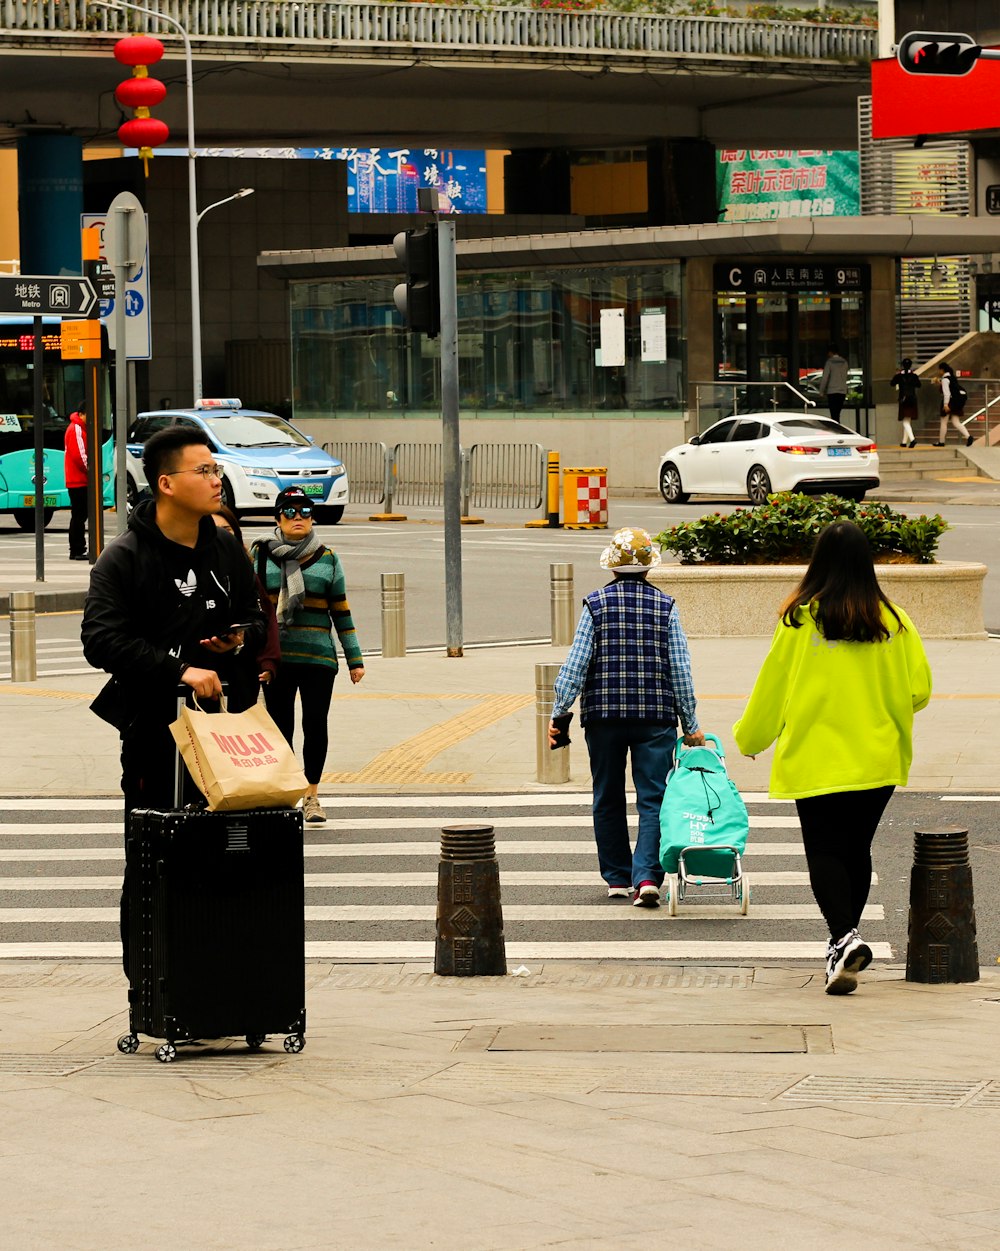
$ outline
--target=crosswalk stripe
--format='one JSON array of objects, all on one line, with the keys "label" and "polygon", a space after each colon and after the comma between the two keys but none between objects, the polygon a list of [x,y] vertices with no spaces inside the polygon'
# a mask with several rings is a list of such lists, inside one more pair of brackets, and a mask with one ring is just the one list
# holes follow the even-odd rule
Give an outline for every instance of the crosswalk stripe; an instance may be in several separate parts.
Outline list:
[{"label": "crosswalk stripe", "polygon": [[[826,942],[766,941],[651,941],[642,942],[555,942],[513,941],[505,944],[508,966],[527,960],[685,960],[714,961],[809,960],[821,964],[826,954]],[[306,959],[381,961],[386,960],[431,961],[434,945],[431,941],[354,941],[321,940],[305,942]],[[0,960],[46,959],[67,960],[90,958],[117,961],[121,956],[120,943],[113,941],[76,941],[17,942],[0,945]],[[889,943],[869,943],[875,959],[891,960],[893,954]]]},{"label": "crosswalk stripe", "polygon": [[[363,888],[383,886],[402,887],[436,886],[438,878],[436,871],[399,873],[387,872],[340,872],[329,874],[305,874],[306,885],[334,888]],[[502,871],[501,886],[588,886],[602,888],[596,867],[592,870],[575,872],[563,870],[539,871]],[[762,872],[752,868],[746,875],[754,887],[763,886],[804,886],[809,884],[808,872],[786,871]],[[872,872],[872,885],[878,885],[878,874]],[[0,891],[8,880],[0,876]],[[119,865],[124,866],[124,861],[119,852]]]},{"label": "crosswalk stripe", "polygon": [[[623,920],[627,923],[642,923],[644,918],[653,914],[609,901],[601,905],[501,905],[505,921],[601,922]],[[306,922],[346,923],[351,922],[413,922],[434,923],[436,915],[436,905],[420,906],[394,905],[305,905]],[[86,923],[118,924],[120,910],[116,907],[77,907],[73,908],[11,908],[0,911],[0,926],[17,924]],[[763,905],[752,905],[752,918],[759,920],[821,920],[821,912],[815,904]],[[685,899],[684,908],[685,916],[706,919],[736,919],[733,905],[691,903]],[[884,911],[881,905],[866,905],[863,920],[884,920]],[[657,914],[672,922],[678,918],[670,918],[662,907]]]}]

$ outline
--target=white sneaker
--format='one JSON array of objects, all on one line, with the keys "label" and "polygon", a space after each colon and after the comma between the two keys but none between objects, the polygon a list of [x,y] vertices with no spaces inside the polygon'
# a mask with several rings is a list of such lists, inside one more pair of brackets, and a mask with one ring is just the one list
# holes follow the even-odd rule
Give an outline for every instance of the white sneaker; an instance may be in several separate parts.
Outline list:
[{"label": "white sneaker", "polygon": [[828,945],[826,994],[850,994],[856,989],[858,982],[858,974],[870,964],[874,954],[855,928],[834,944]]},{"label": "white sneaker", "polygon": [[632,895],[632,890],[631,886],[608,886],[607,891],[607,897],[610,899],[629,899]]}]

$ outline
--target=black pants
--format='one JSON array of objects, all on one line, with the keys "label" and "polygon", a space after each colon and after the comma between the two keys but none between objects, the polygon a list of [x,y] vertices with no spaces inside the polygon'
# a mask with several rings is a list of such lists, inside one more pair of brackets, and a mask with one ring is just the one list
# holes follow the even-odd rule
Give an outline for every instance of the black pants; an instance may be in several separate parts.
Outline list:
[{"label": "black pants", "polygon": [[336,671],[326,665],[289,663],[282,661],[272,681],[264,687],[266,707],[289,745],[293,746],[295,716],[294,711],[296,692],[300,696],[302,708],[303,764],[306,778],[311,785],[320,781],[328,749],[328,719]]},{"label": "black pants", "polygon": [[87,486],[67,488],[70,499],[71,513],[69,528],[69,556],[81,556],[85,554],[87,549],[86,532],[88,517],[88,490]]},{"label": "black pants", "polygon": [[829,412],[831,419],[838,421],[846,399],[846,393],[828,393],[826,399]]},{"label": "black pants", "polygon": [[812,890],[830,931],[831,939],[835,941],[860,925],[862,913],[869,895],[872,869],[871,845],[880,820],[894,790],[892,785],[870,790],[845,792],[796,800]]}]

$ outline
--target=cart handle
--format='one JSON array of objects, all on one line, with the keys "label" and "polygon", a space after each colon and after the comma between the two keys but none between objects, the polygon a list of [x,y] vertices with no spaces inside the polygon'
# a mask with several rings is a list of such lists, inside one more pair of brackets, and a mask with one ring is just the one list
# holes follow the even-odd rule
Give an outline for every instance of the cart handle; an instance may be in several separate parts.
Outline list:
[{"label": "cart handle", "polygon": [[[705,733],[706,747],[711,744],[716,753],[724,763],[725,753],[722,742],[715,734]],[[675,740],[674,757],[675,764],[679,763],[684,754],[691,751],[698,750],[698,748],[685,746],[681,735]]]}]

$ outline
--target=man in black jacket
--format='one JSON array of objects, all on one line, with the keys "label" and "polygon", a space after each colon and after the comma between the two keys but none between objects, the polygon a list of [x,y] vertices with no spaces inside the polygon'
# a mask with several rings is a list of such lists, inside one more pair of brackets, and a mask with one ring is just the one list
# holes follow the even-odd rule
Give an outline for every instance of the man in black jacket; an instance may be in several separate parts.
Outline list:
[{"label": "man in black jacket", "polygon": [[[182,683],[201,698],[216,699],[226,681],[230,710],[239,711],[254,702],[254,695],[242,687],[235,657],[245,644],[256,646],[265,634],[252,567],[239,543],[211,520],[222,499],[220,467],[215,463],[207,434],[193,426],[175,425],[153,435],[145,445],[143,463],[153,498],[141,502],[132,513],[127,532],[111,542],[93,567],[82,623],[83,649],[89,663],[113,675],[93,706],[96,713],[116,726],[122,736],[122,773],[126,826],[129,812],[136,807],[173,808],[175,748],[168,726],[175,719],[178,687]],[[123,893],[122,939],[127,962],[125,901]],[[246,630],[230,629],[248,623]]]}]

